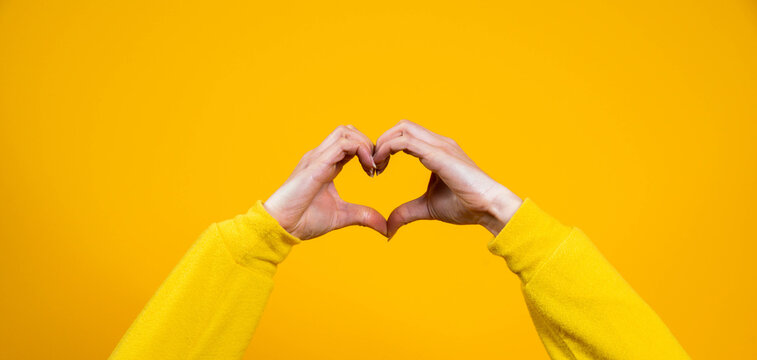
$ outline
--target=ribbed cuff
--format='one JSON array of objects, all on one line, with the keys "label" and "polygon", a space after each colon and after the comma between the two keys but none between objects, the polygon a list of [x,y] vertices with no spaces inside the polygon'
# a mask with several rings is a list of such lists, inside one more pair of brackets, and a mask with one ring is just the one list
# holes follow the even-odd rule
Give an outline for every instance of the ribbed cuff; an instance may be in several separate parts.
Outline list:
[{"label": "ribbed cuff", "polygon": [[233,219],[224,221],[217,224],[227,246],[235,261],[241,265],[253,269],[262,271],[271,275],[275,273],[276,265],[283,261],[290,251],[293,245],[299,244],[302,240],[295,237],[282,228],[276,219],[269,214],[263,206],[262,201],[258,200],[252,208],[245,214],[237,216]]},{"label": "ribbed cuff", "polygon": [[564,225],[538,207],[530,198],[526,198],[523,203],[500,233],[486,245],[492,253],[503,257],[511,271],[518,275],[524,284],[530,280],[564,240],[569,236],[572,228]]}]

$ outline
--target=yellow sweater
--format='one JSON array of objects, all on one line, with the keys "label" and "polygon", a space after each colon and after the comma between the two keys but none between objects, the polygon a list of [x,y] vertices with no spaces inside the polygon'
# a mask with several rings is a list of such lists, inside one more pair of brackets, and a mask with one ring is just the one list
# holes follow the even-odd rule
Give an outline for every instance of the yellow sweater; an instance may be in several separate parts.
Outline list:
[{"label": "yellow sweater", "polygon": [[[507,225],[488,245],[491,252],[504,258],[510,269],[520,277],[526,302],[537,330],[550,356],[554,359],[689,359],[687,355],[661,320],[605,259],[580,229],[564,226],[537,207],[530,199],[526,199]],[[187,253],[165,281],[126,333],[112,354],[110,359],[238,359],[242,357],[257,325],[273,286],[273,278],[277,266],[300,240],[287,233],[258,201],[246,214],[210,226]]]}]

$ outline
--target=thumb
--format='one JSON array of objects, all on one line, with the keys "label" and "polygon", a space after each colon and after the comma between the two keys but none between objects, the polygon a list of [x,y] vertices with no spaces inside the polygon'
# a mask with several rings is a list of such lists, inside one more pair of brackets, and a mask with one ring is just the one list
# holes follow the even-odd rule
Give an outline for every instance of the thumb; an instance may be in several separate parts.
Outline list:
[{"label": "thumb", "polygon": [[337,223],[336,229],[354,225],[366,226],[380,233],[385,236],[387,236],[387,220],[376,210],[367,206],[349,203],[345,203],[343,208],[340,212]]},{"label": "thumb", "polygon": [[427,199],[425,194],[420,197],[405,203],[394,209],[387,220],[387,235],[390,240],[400,227],[416,220],[421,220],[432,219],[427,206]]}]

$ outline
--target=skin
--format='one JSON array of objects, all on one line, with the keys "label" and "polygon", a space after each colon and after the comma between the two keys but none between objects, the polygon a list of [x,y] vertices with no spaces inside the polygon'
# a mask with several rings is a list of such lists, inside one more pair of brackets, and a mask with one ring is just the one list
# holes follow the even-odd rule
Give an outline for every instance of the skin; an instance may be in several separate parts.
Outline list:
[{"label": "skin", "polygon": [[391,155],[401,151],[418,158],[423,165],[432,172],[426,193],[415,199],[399,206],[390,215],[387,221],[387,233],[390,239],[401,226],[417,220],[437,220],[454,224],[480,224],[496,236],[523,202],[520,198],[483,172],[453,139],[435,133],[411,121],[403,120],[379,137],[373,158],[379,174],[385,170]]},{"label": "skin", "polygon": [[[523,202],[519,197],[484,173],[464,152],[454,140],[435,133],[411,121],[402,120],[379,137],[374,147],[369,138],[351,126],[340,126],[316,148],[305,155],[287,180],[264,204],[269,213],[291,234],[303,240],[320,236],[332,230],[351,225],[362,225],[372,228],[391,239],[400,227],[418,220],[437,220],[454,224],[480,224],[496,236]],[[374,209],[361,205],[347,203],[340,199],[334,187],[333,180],[346,162],[356,156],[369,176],[382,173],[388,165],[391,155],[401,151],[416,157],[431,173],[427,191],[419,197],[397,207],[386,220]]]},{"label": "skin", "polygon": [[284,184],[263,204],[269,214],[273,216],[285,230],[295,237],[304,240],[315,238],[336,229],[352,225],[362,225],[373,229],[386,236],[387,232],[387,223],[384,217],[375,209],[365,206],[346,202],[339,197],[333,181],[348,161],[357,156],[365,172],[370,176],[374,175],[375,168],[372,159],[373,143],[352,125],[337,127],[319,146],[305,154]]}]

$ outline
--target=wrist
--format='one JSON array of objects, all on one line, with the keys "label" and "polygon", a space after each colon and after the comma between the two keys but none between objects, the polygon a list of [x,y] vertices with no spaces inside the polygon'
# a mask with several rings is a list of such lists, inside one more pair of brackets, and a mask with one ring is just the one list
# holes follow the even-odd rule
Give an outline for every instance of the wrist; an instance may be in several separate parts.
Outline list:
[{"label": "wrist", "polygon": [[503,186],[502,188],[492,194],[492,196],[488,202],[487,210],[485,216],[483,216],[479,224],[483,226],[495,236],[498,235],[519,208],[523,202],[519,197]]},{"label": "wrist", "polygon": [[274,218],[283,229],[288,232],[291,233],[290,229],[291,227],[289,223],[282,214],[279,210],[274,201],[270,198],[261,204],[263,208],[272,218]]}]

